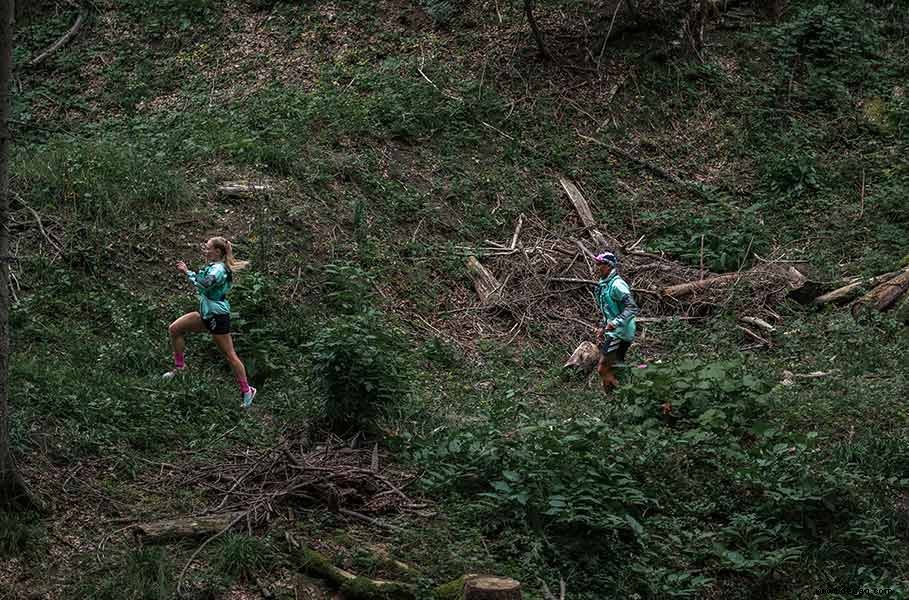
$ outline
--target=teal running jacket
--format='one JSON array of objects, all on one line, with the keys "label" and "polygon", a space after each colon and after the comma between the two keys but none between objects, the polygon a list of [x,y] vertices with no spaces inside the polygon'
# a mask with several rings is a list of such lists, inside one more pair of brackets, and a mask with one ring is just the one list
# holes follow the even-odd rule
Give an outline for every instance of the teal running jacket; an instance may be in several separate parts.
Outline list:
[{"label": "teal running jacket", "polygon": [[639,309],[635,302],[628,284],[614,270],[608,278],[601,278],[597,284],[595,295],[597,305],[603,315],[603,324],[612,323],[616,328],[605,332],[606,336],[620,339],[624,341],[630,342],[635,338],[636,326],[635,316],[639,313]]},{"label": "teal running jacket", "polygon": [[207,265],[197,272],[188,271],[187,276],[196,288],[199,301],[199,311],[203,320],[215,314],[230,314],[230,305],[225,296],[232,287],[232,275],[229,269],[221,262],[214,262]]}]

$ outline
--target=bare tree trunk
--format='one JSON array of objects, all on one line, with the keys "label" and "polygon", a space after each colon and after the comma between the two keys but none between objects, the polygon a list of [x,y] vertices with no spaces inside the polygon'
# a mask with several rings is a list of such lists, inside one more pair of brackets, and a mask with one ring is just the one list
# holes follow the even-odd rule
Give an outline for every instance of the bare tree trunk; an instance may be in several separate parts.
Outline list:
[{"label": "bare tree trunk", "polygon": [[8,173],[8,155],[10,135],[8,127],[9,95],[9,84],[11,76],[11,54],[13,42],[12,29],[14,14],[14,0],[2,0],[0,10],[0,93],[0,505],[22,507],[35,504],[15,465],[9,446],[8,391],[9,335],[8,327],[9,299],[9,270],[10,266],[8,216],[9,206]]},{"label": "bare tree trunk", "polygon": [[550,61],[552,58],[545,45],[542,34],[539,29],[533,12],[534,8],[535,0],[524,0],[524,4],[525,12],[540,53],[543,57]]}]

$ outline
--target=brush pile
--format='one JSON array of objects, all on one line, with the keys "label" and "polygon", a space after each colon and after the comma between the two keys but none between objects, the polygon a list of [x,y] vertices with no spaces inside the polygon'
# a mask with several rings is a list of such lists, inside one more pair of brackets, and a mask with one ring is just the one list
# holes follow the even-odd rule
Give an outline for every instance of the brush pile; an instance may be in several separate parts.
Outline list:
[{"label": "brush pile", "polygon": [[641,240],[628,245],[594,222],[590,208],[580,191],[571,181],[561,178],[560,183],[577,211],[578,221],[565,223],[557,232],[540,220],[520,215],[509,243],[487,240],[482,246],[457,248],[467,256],[467,265],[483,310],[463,311],[465,320],[475,316],[478,322],[462,324],[461,331],[494,329],[510,321],[511,327],[507,334],[515,337],[528,327],[542,328],[550,337],[568,344],[589,336],[597,317],[592,291],[596,281],[593,255],[608,249],[620,255],[620,271],[629,282],[642,312],[639,322],[678,318],[685,320],[703,318],[721,309],[730,309],[741,315],[772,322],[780,318],[772,309],[788,295],[809,283],[803,264],[785,260],[782,256],[759,259],[755,266],[732,273],[720,274],[683,264],[668,257],[637,249]]},{"label": "brush pile", "polygon": [[356,449],[334,436],[315,446],[309,447],[306,434],[300,432],[286,436],[279,444],[266,449],[233,454],[230,462],[193,467],[176,474],[179,486],[204,486],[213,501],[207,513],[219,515],[243,515],[250,525],[268,523],[274,516],[285,515],[296,508],[323,507],[344,516],[388,528],[394,528],[374,518],[378,515],[425,509],[428,505],[416,502],[402,491],[415,477],[390,466],[380,464],[384,456],[376,444],[370,448]]}]

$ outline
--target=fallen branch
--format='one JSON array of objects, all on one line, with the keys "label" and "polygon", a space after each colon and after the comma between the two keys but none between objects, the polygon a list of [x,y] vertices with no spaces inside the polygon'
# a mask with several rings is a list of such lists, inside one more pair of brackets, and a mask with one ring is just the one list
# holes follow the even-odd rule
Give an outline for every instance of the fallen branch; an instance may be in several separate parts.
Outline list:
[{"label": "fallen branch", "polygon": [[62,248],[50,237],[44,228],[40,214],[23,200],[16,194],[14,194],[16,201],[29,211],[35,219],[39,229],[42,235],[52,247],[56,250],[58,254],[62,254],[63,252]]},{"label": "fallen branch", "polygon": [[751,325],[756,326],[770,333],[776,332],[776,328],[767,322],[759,318],[755,317],[746,316],[739,319],[743,322]]},{"label": "fallen branch", "polygon": [[227,197],[245,198],[249,198],[259,194],[264,194],[274,190],[271,186],[264,184],[248,182],[227,182],[217,187],[217,192]]},{"label": "fallen branch", "polygon": [[566,590],[566,585],[563,578],[560,576],[560,594],[558,598],[554,596],[544,581],[540,580],[540,582],[543,588],[544,596],[544,600],[565,600]]},{"label": "fallen branch", "polygon": [[678,186],[687,188],[703,196],[706,194],[699,184],[681,179],[673,175],[664,169],[648,161],[638,158],[627,152],[615,146],[577,132],[578,136],[583,139],[592,142],[605,148],[609,151],[619,156],[648,170],[662,178]]},{"label": "fallen branch", "polygon": [[605,236],[600,231],[596,229],[596,222],[593,217],[591,210],[588,203],[574,183],[564,177],[559,177],[560,184],[568,195],[578,214],[584,226],[590,234],[594,242],[598,248],[605,248],[609,246]]},{"label": "fallen branch", "polygon": [[465,580],[464,587],[464,600],[522,600],[521,583],[513,579],[493,576],[480,576],[471,578]]},{"label": "fallen branch", "polygon": [[361,520],[377,527],[395,531],[403,531],[400,527],[388,524],[363,514],[352,510],[342,508],[337,511],[341,514]]},{"label": "fallen branch", "polygon": [[217,533],[225,527],[231,525],[247,514],[247,511],[210,515],[198,517],[163,520],[130,526],[134,534],[142,537],[146,543],[160,543],[178,539],[200,537]]},{"label": "fallen branch", "polygon": [[773,344],[768,340],[749,329],[739,325],[735,326],[742,331],[748,336],[756,341],[769,347]]},{"label": "fallen branch", "polygon": [[880,311],[884,311],[894,305],[901,295],[909,289],[909,267],[907,267],[896,276],[878,285],[857,301],[853,308],[853,314],[856,314],[856,310],[864,306],[868,306]]},{"label": "fallen branch", "polygon": [[570,283],[590,285],[596,285],[599,283],[594,280],[582,279],[578,278],[558,277],[553,277],[548,280],[550,281],[557,282]]},{"label": "fallen branch", "polygon": [[516,250],[518,241],[524,221],[524,215],[522,212],[519,216],[509,249],[513,251]]},{"label": "fallen branch", "polygon": [[783,379],[781,382],[783,385],[790,386],[794,384],[796,379],[812,379],[826,377],[838,371],[835,369],[828,372],[819,371],[803,374],[794,373],[785,369],[783,372]]},{"label": "fallen branch", "polygon": [[667,297],[678,298],[686,296],[695,292],[734,281],[742,277],[742,273],[731,273],[709,278],[670,286],[663,289],[662,294]]},{"label": "fallen branch", "polygon": [[853,282],[833,290],[815,298],[813,304],[820,306],[832,303],[842,302],[850,300],[855,296],[859,294],[861,290],[875,287],[880,284],[892,279],[900,273],[900,271],[895,271],[866,279]]},{"label": "fallen branch", "polygon": [[381,598],[399,598],[403,600],[415,599],[417,595],[417,588],[410,584],[380,580],[376,580],[356,575],[334,565],[322,554],[308,547],[302,545],[290,532],[286,532],[285,537],[291,550],[298,556],[302,563],[302,568],[309,573],[323,578],[339,588],[344,597],[353,600],[377,600]]},{"label": "fallen branch", "polygon": [[29,68],[37,66],[70,41],[76,34],[82,26],[85,18],[85,13],[80,11],[74,24],[66,33],[47,49],[28,63]]}]

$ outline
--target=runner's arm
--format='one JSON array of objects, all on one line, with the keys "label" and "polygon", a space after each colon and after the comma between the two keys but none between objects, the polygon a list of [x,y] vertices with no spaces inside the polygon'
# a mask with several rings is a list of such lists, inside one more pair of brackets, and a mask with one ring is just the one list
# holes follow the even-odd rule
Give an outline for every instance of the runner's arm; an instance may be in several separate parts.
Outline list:
[{"label": "runner's arm", "polygon": [[223,269],[211,269],[205,277],[201,277],[196,273],[191,271],[187,271],[187,276],[194,286],[204,292],[210,288],[223,282],[225,275]]},{"label": "runner's arm", "polygon": [[621,327],[630,319],[636,316],[640,311],[630,291],[622,290],[615,290],[620,293],[620,294],[616,301],[621,308],[621,312],[616,318],[612,320],[612,324],[616,327]]}]

